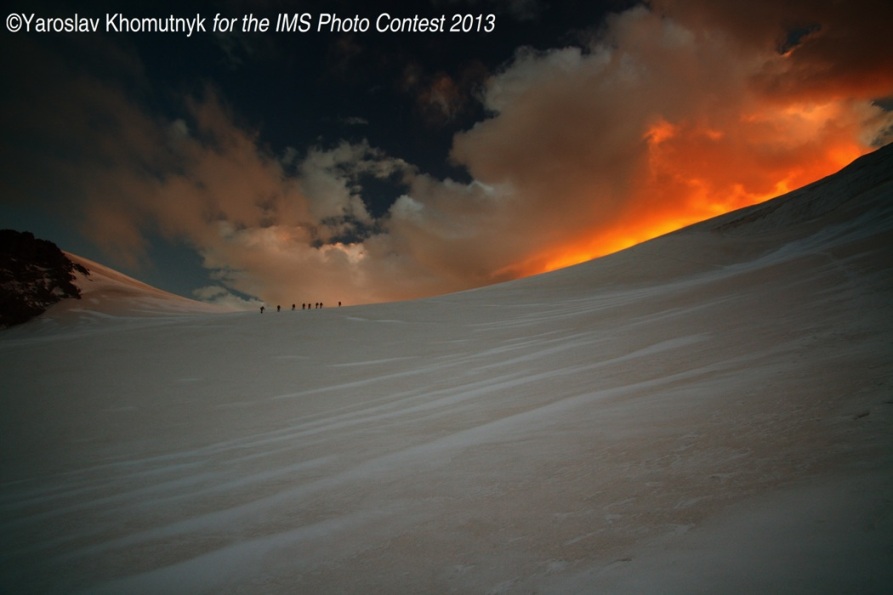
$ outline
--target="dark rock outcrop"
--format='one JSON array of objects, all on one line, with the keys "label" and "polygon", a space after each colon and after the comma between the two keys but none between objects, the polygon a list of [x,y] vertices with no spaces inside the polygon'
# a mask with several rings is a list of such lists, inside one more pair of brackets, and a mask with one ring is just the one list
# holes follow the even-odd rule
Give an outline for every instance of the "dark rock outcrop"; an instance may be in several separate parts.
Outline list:
[{"label": "dark rock outcrop", "polygon": [[40,314],[52,305],[66,298],[80,298],[80,289],[74,284],[76,271],[89,276],[87,268],[72,262],[53,242],[36,238],[32,233],[0,229],[0,329],[22,323]]}]

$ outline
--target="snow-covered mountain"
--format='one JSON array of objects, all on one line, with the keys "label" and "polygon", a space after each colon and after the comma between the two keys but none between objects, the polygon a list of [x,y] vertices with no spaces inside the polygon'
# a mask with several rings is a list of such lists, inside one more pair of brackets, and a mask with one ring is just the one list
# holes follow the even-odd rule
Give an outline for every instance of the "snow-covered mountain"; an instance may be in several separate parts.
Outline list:
[{"label": "snow-covered mountain", "polygon": [[207,314],[228,312],[228,309],[215,305],[185,298],[153,287],[101,264],[71,253],[65,253],[71,261],[89,271],[89,275],[76,275],[75,283],[81,290],[81,303],[70,301],[62,302],[47,313],[42,319],[70,323],[74,319],[96,317],[151,317],[187,314]]},{"label": "snow-covered mountain", "polygon": [[628,593],[887,592],[893,581],[893,187],[893,146],[856,161],[843,172],[782,198],[688,228],[605,258],[537,277],[426,300],[304,312],[127,316],[82,317],[78,325],[25,325],[0,334],[0,535],[0,590],[5,592],[184,593],[468,592]]},{"label": "snow-covered mountain", "polygon": [[0,320],[0,328],[13,324],[21,324],[39,316],[23,333],[32,334],[38,326],[43,330],[87,324],[98,319],[123,318],[165,317],[188,314],[214,313],[218,314],[232,310],[225,307],[189,299],[155,288],[99,263],[59,249],[50,242],[33,238],[33,234],[2,230],[9,237],[30,239],[27,243],[43,247],[42,252],[33,255],[34,250],[24,250],[26,257],[15,258],[10,254],[0,268],[3,314]]}]

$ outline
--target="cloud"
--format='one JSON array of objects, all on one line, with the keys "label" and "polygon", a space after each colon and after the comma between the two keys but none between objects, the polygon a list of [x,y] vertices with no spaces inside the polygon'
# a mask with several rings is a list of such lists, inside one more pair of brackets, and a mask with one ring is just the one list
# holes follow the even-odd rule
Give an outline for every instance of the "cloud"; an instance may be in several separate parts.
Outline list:
[{"label": "cloud", "polygon": [[[281,160],[260,148],[256,135],[233,124],[233,117],[211,91],[205,97],[188,102],[194,129],[184,136],[182,122],[174,122],[177,140],[169,149],[175,156],[176,166],[149,180],[139,180],[127,193],[133,203],[129,212],[142,215],[168,237],[186,240],[202,255],[204,264],[224,286],[271,302],[295,303],[302,294],[307,301],[327,298],[357,301],[371,299],[373,288],[363,287],[362,263],[365,251],[361,243],[375,225],[362,199],[362,176],[402,179],[413,175],[413,168],[403,160],[387,156],[364,141],[356,144],[342,142],[329,149],[313,148],[301,158],[289,152]],[[104,200],[88,209],[87,220],[96,222],[108,208]],[[96,194],[108,198],[108,191]]]},{"label": "cloud", "polygon": [[488,76],[487,68],[480,62],[472,61],[464,65],[454,76],[441,71],[431,74],[425,73],[419,63],[411,62],[404,67],[400,85],[402,90],[412,95],[415,100],[417,112],[426,124],[433,127],[441,126],[468,112],[480,88]]},{"label": "cloud", "polygon": [[442,73],[433,79],[420,95],[420,102],[425,110],[432,111],[442,118],[448,120],[453,118],[460,110],[465,97],[451,77]]},{"label": "cloud", "polygon": [[232,311],[240,311],[252,309],[256,309],[263,305],[262,301],[255,299],[246,299],[236,295],[229,290],[219,285],[214,285],[210,286],[205,286],[193,291],[193,297],[201,301],[221,306]]},{"label": "cloud", "polygon": [[[893,7],[890,3],[877,0],[856,0],[844,3],[829,0],[782,2],[759,0],[744,4],[729,0],[716,2],[709,0],[655,0],[653,4],[657,10],[694,29],[704,31],[719,30],[745,50],[758,52],[770,47],[790,50],[772,60],[767,60],[762,71],[755,74],[754,81],[763,92],[789,99],[792,95],[809,100],[848,98],[870,99],[890,95],[893,84],[893,56],[889,50],[889,24],[893,18]],[[789,43],[803,32],[807,33],[793,43]]]},{"label": "cloud", "polygon": [[[119,62],[131,85],[66,69],[65,58],[19,40],[34,59],[26,70],[12,73],[26,102],[4,106],[4,194],[14,191],[70,212],[90,238],[121,263],[145,261],[149,233],[193,246],[218,284],[198,293],[204,299],[254,307],[234,294],[254,296],[270,304],[342,301],[346,304],[413,298],[505,280],[566,265],[612,251],[709,216],[775,196],[837,170],[853,158],[890,139],[893,117],[873,100],[893,95],[889,52],[880,52],[877,21],[849,15],[835,3],[753,3],[753,15],[732,3],[659,1],[610,16],[585,45],[538,50],[521,47],[499,72],[485,78],[482,70],[461,79],[406,70],[408,88],[441,119],[449,116],[477,97],[489,117],[455,136],[450,159],[467,172],[470,182],[437,178],[401,156],[388,154],[367,140],[334,142],[274,155],[257,132],[243,124],[213,86],[184,99],[164,117],[146,107],[150,84],[127,51]],[[369,180],[385,181],[403,191],[384,216],[370,211]],[[23,156],[8,148],[13,141],[28,153]]]},{"label": "cloud", "polygon": [[368,126],[370,122],[366,119],[361,117],[355,116],[350,116],[342,119],[342,123],[347,126]]},{"label": "cloud", "polygon": [[[545,270],[612,251],[691,222],[769,198],[833,172],[869,148],[888,139],[892,116],[872,103],[861,85],[847,94],[845,77],[834,94],[824,91],[799,76],[803,88],[792,88],[790,95],[778,92],[785,77],[795,77],[808,68],[804,62],[782,67],[790,57],[778,53],[773,34],[765,33],[766,44],[744,44],[729,30],[709,28],[697,19],[675,20],[669,3],[662,15],[641,6],[611,17],[591,46],[537,51],[521,48],[507,68],[489,81],[483,101],[494,116],[455,138],[453,157],[478,180],[491,185],[506,185],[516,189],[505,215],[516,220],[507,227],[527,241],[516,248],[515,263],[505,265],[520,274]],[[891,83],[873,92],[893,93]]]}]

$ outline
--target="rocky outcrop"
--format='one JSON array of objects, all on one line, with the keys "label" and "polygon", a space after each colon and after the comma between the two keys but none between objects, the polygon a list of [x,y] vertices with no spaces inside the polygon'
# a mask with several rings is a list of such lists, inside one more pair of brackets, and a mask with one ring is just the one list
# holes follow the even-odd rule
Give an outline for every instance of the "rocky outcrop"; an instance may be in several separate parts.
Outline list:
[{"label": "rocky outcrop", "polygon": [[90,275],[86,267],[74,263],[52,242],[37,238],[30,232],[0,229],[0,329],[25,322],[42,313],[52,305],[66,298],[80,298],[80,289],[74,284],[75,272]]}]

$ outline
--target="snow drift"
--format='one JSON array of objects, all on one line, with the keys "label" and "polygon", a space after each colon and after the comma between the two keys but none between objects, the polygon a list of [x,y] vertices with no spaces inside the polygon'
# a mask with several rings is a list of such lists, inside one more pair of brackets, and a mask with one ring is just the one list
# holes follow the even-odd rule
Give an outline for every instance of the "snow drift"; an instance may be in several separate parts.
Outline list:
[{"label": "snow drift", "polygon": [[278,313],[184,314],[136,318],[133,313],[79,319],[77,326],[34,322],[0,334],[0,455],[2,463],[0,589],[10,592],[189,593],[274,592],[596,592],[887,592],[893,578],[893,147],[863,157],[839,174],[785,197],[688,228],[606,258],[538,277],[427,300],[360,307]]}]

